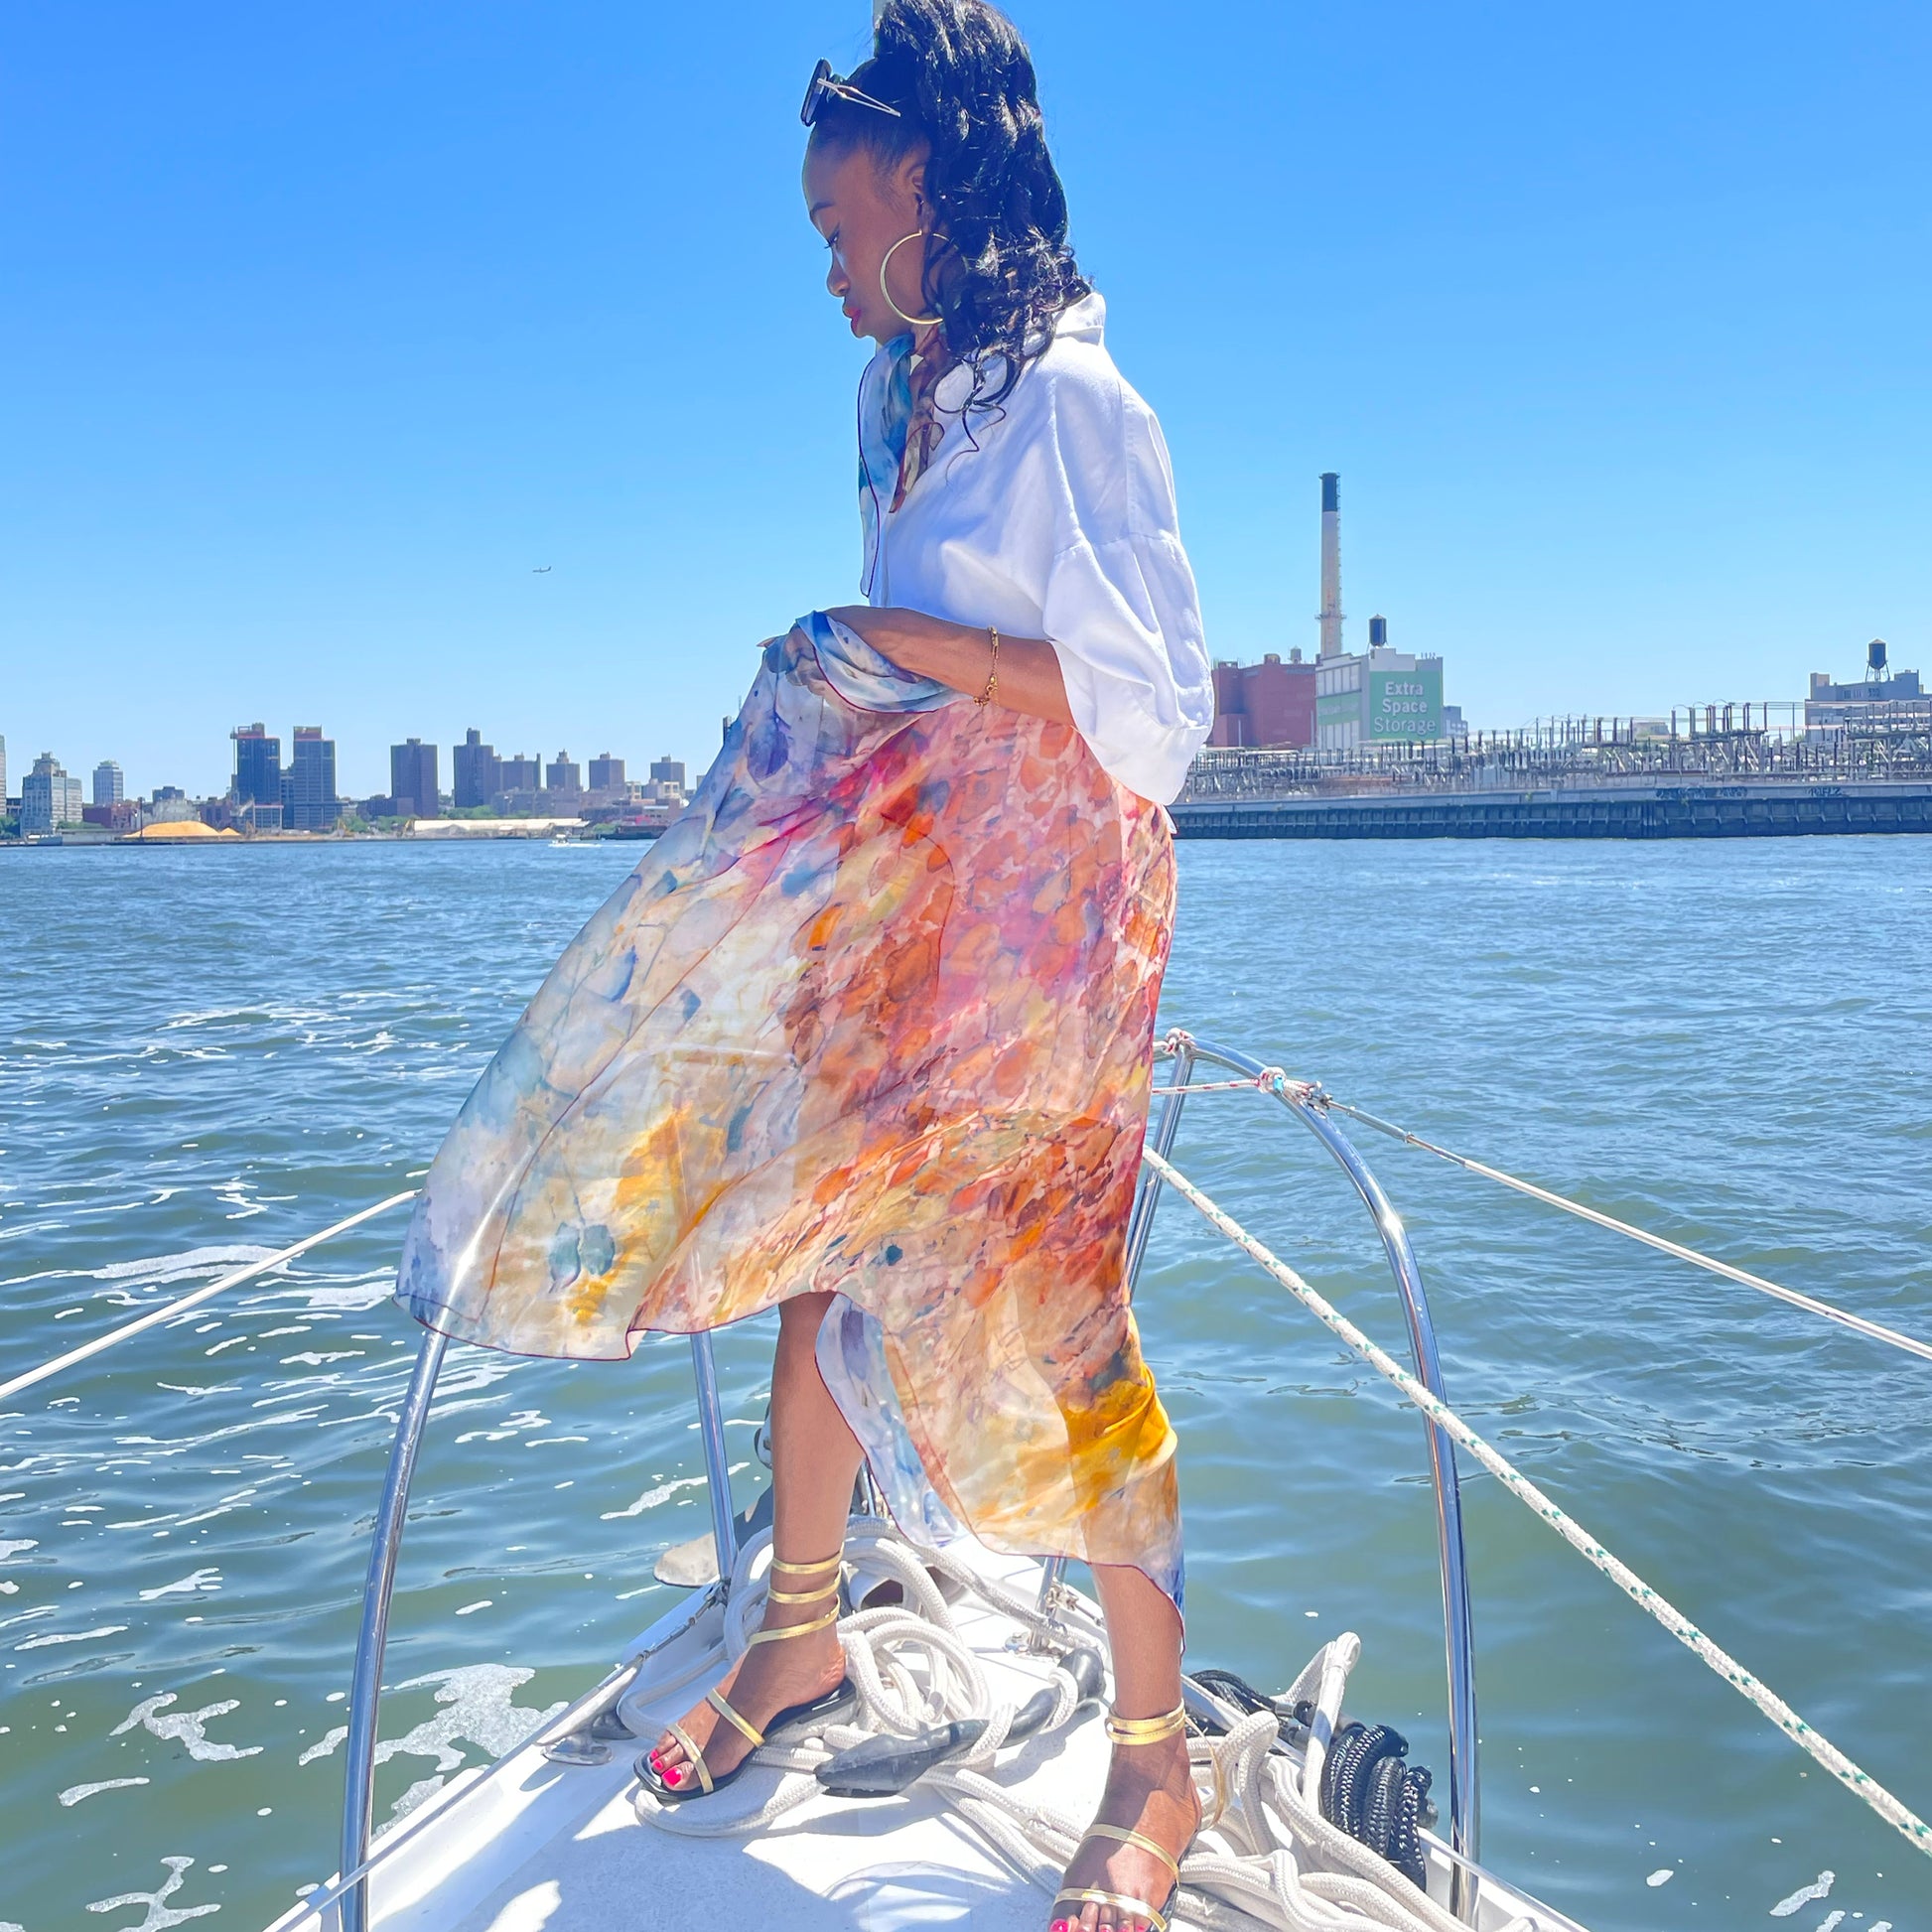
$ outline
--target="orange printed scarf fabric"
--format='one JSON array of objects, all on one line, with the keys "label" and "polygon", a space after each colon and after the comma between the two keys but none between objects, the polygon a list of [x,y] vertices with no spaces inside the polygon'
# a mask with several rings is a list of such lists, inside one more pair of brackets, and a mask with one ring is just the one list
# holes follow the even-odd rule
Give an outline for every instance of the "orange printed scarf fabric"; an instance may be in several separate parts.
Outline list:
[{"label": "orange printed scarf fabric", "polygon": [[693,802],[572,942],[466,1103],[427,1178],[405,1245],[397,1297],[420,1321],[456,1337],[522,1354],[625,1358],[646,1332],[708,1330],[816,1290],[838,1294],[818,1348],[827,1379],[899,1513],[917,1478],[989,1547],[1140,1567],[1178,1603],[1182,1571],[1172,1430],[1143,1357],[1123,1281],[1125,1236],[1149,1102],[1150,1050],[1174,899],[1171,833],[1162,810],[1109,778],[1075,732],[906,676],[846,627],[816,613],[766,647],[753,690]]}]

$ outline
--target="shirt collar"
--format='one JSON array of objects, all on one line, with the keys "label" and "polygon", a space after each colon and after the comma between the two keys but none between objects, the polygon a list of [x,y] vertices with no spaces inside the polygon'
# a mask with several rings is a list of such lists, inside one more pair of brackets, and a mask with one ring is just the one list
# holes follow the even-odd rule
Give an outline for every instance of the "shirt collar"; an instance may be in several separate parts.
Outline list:
[{"label": "shirt collar", "polygon": [[[1029,356],[1043,351],[1049,341],[1067,340],[1099,345],[1104,342],[1105,299],[1095,290],[1054,315],[1048,327],[1035,332],[1028,342]],[[973,388],[973,372],[963,361],[948,369],[936,385],[933,398],[936,411],[956,417],[964,408]],[[884,345],[875,358],[883,373],[894,371],[911,355],[914,339],[909,333]],[[996,387],[1003,378],[1002,358],[994,357],[986,365],[987,382]]]}]

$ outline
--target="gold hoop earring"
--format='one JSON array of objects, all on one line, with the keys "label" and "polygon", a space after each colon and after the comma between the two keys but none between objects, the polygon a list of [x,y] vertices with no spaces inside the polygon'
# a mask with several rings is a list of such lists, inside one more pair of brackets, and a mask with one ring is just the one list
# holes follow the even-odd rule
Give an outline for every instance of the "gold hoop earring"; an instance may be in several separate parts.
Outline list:
[{"label": "gold hoop earring", "polygon": [[887,277],[890,263],[895,253],[907,242],[914,240],[924,241],[928,238],[925,230],[916,230],[902,237],[889,248],[882,260],[879,278],[882,297],[897,316],[912,327],[927,327],[942,321],[943,317],[939,315],[923,318],[909,315],[897,306],[890,292]]}]

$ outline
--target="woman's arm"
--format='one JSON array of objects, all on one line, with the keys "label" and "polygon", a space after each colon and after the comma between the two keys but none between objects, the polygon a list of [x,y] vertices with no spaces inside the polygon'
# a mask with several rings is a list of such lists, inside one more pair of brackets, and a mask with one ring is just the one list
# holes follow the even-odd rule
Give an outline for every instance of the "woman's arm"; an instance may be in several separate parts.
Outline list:
[{"label": "woman's arm", "polygon": [[[995,660],[988,629],[960,624],[905,608],[857,606],[832,608],[825,614],[857,631],[868,643],[907,671],[936,680],[977,699],[985,691]],[[1011,636],[1001,632],[998,653],[998,678],[992,702],[1068,727],[1073,721],[1056,651],[1045,639]]]}]

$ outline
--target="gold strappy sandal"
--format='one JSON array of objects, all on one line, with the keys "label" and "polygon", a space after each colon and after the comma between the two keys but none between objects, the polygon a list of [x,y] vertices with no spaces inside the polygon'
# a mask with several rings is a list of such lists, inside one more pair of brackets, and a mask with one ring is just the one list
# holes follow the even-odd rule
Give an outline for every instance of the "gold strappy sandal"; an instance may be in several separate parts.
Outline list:
[{"label": "gold strappy sandal", "polygon": [[[833,1690],[815,1699],[780,1710],[762,1730],[738,1712],[717,1688],[708,1692],[704,1701],[748,1741],[752,1748],[731,1770],[713,1775],[703,1751],[683,1726],[674,1722],[664,1726],[685,1752],[686,1766],[673,1768],[695,1772],[696,1785],[667,1783],[649,1750],[638,1757],[634,1769],[639,1782],[661,1802],[674,1804],[709,1795],[734,1781],[751,1761],[753,1752],[766,1741],[767,1734],[800,1723],[829,1718],[852,1699],[854,1689],[848,1676]],[[770,1567],[773,1577],[802,1578],[835,1569],[830,1582],[800,1592],[767,1588],[767,1602],[802,1605],[830,1599],[832,1606],[826,1613],[794,1625],[754,1632],[747,1647],[813,1634],[838,1622],[841,1554],[810,1564],[792,1564],[773,1558]]]},{"label": "gold strappy sandal", "polygon": [[[1139,1831],[1098,1822],[1089,1827],[1083,1840],[1097,1838],[1130,1845],[1151,1855],[1169,1868],[1173,1880],[1159,1907],[1137,1896],[1095,1887],[1061,1890],[1053,1899],[1051,1909],[1057,1918],[1074,1916],[1088,1902],[1108,1906],[1146,1920],[1152,1932],[1169,1932],[1170,1917],[1178,1891],[1179,1861],[1159,1844]],[[1185,1705],[1162,1716],[1143,1720],[1124,1720],[1109,1712],[1104,1726],[1111,1742],[1130,1746],[1156,1743],[1185,1732]],[[1071,1913],[1062,1913],[1062,1906],[1071,1906]]]}]

